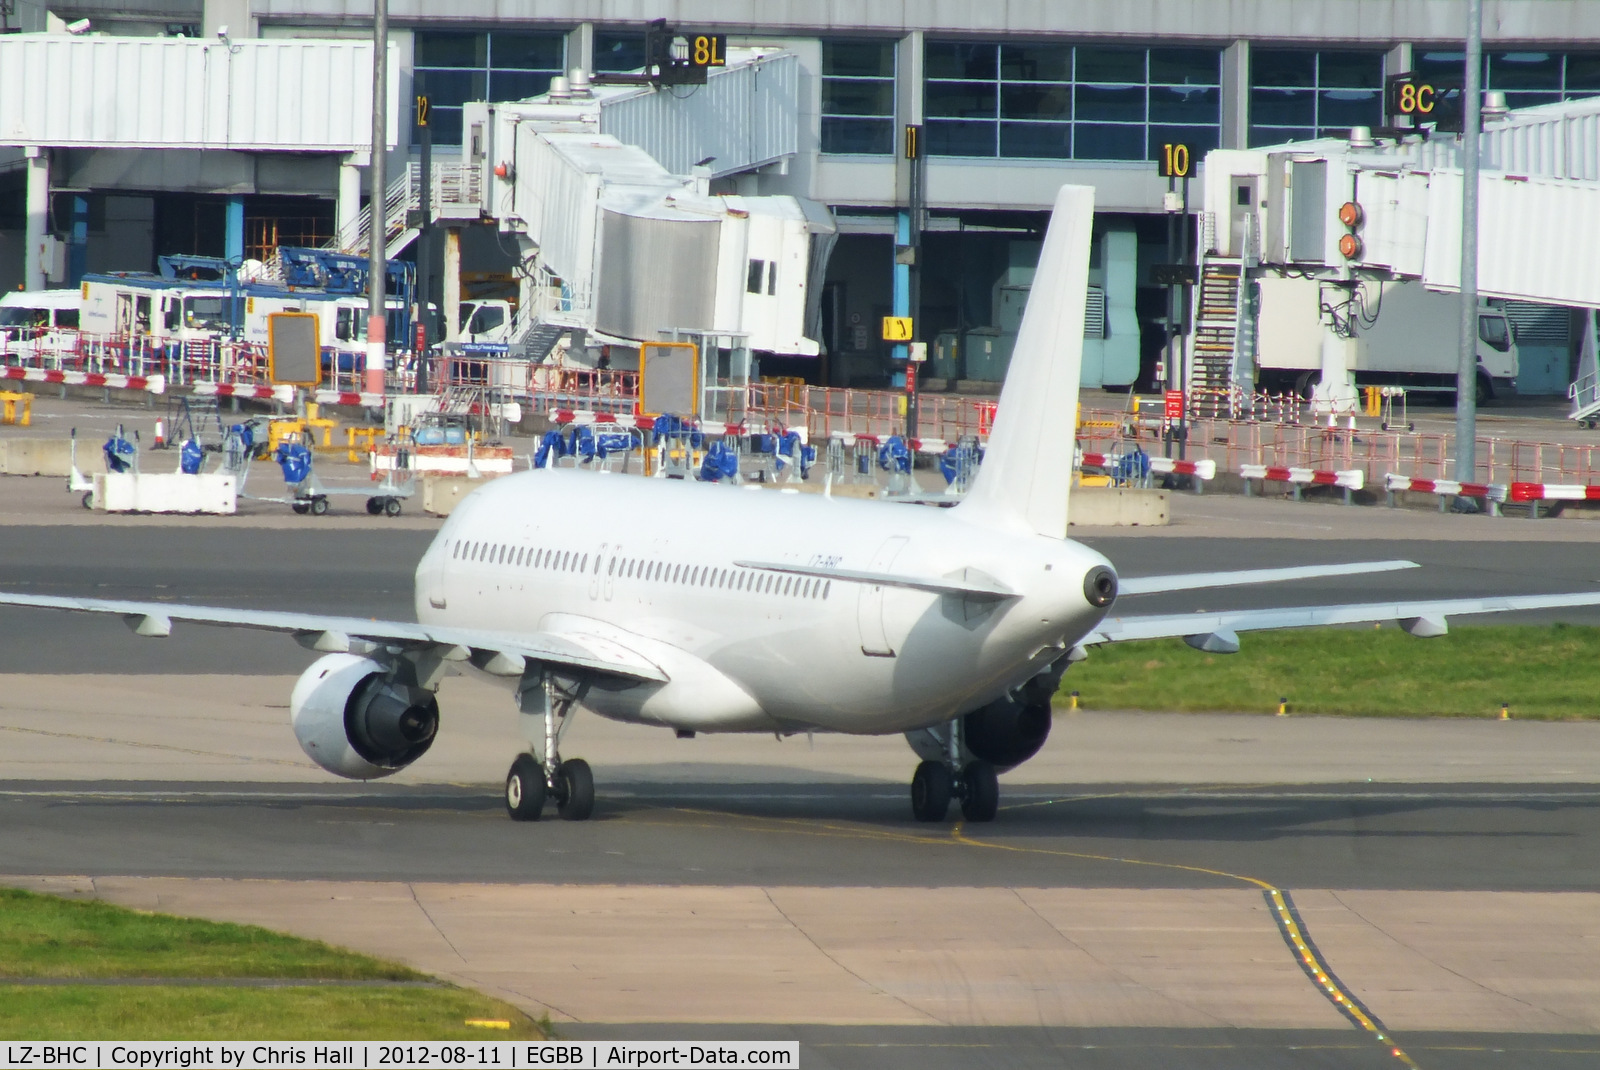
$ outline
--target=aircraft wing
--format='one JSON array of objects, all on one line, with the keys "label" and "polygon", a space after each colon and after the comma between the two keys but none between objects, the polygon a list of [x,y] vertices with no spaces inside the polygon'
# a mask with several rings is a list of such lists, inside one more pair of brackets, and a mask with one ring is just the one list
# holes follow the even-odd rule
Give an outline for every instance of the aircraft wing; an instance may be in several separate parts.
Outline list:
[{"label": "aircraft wing", "polygon": [[[504,669],[503,675],[520,675],[519,658],[572,670],[649,682],[668,682],[668,676],[650,660],[618,644],[597,636],[546,632],[512,633],[363,618],[160,603],[43,596],[0,592],[0,604],[120,616],[137,634],[155,637],[169,636],[174,621],[287,633],[309,649],[327,652],[351,651],[363,643],[409,648],[432,647],[459,652],[457,660],[469,660],[492,671]],[[491,667],[495,655],[508,659]]]},{"label": "aircraft wing", "polygon": [[1447,634],[1449,616],[1600,605],[1600,592],[1592,591],[1550,595],[1525,595],[1439,600],[1291,607],[1203,613],[1107,617],[1083,641],[1082,645],[1172,637],[1179,637],[1198,649],[1219,653],[1230,653],[1239,650],[1237,632],[1375,622],[1396,621],[1412,635],[1429,637]]},{"label": "aircraft wing", "polygon": [[1366,562],[1218,572],[1119,578],[1118,589],[1119,596],[1156,593],[1351,575],[1365,575],[1421,567],[1408,559]]}]

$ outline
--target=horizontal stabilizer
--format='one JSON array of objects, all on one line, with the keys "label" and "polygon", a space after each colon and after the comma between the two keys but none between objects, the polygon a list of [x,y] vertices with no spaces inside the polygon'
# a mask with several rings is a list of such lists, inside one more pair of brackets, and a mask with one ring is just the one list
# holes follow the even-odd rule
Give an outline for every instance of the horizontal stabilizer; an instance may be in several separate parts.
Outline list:
[{"label": "horizontal stabilizer", "polygon": [[777,562],[735,561],[735,565],[739,567],[846,582],[910,589],[977,600],[999,601],[1017,597],[1017,593],[994,580],[968,569],[962,578],[916,576],[906,574],[796,565]]},{"label": "horizontal stabilizer", "polygon": [[1218,572],[1123,578],[1119,578],[1119,592],[1120,596],[1160,593],[1350,575],[1365,575],[1420,567],[1417,563],[1406,560],[1385,561]]}]

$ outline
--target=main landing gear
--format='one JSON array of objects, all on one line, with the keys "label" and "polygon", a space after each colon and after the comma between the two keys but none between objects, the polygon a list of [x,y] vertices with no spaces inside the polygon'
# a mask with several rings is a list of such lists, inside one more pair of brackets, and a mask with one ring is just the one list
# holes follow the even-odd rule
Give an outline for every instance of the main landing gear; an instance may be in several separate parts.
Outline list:
[{"label": "main landing gear", "polygon": [[911,783],[912,812],[918,821],[937,822],[946,820],[951,800],[959,799],[963,818],[970,822],[988,822],[994,819],[998,810],[999,790],[996,770],[993,764],[976,758],[961,765],[960,720],[956,719],[949,727],[947,756],[940,760],[924,760],[918,765]]},{"label": "main landing gear", "polygon": [[591,817],[595,800],[593,775],[588,763],[580,758],[561,760],[558,743],[570,719],[570,714],[580,695],[581,689],[566,689],[547,678],[518,693],[524,729],[532,744],[542,727],[544,761],[530,753],[519,755],[508,772],[505,788],[505,802],[510,818],[519,821],[536,821],[540,819],[547,799],[554,799],[558,815],[565,820],[581,821]]}]

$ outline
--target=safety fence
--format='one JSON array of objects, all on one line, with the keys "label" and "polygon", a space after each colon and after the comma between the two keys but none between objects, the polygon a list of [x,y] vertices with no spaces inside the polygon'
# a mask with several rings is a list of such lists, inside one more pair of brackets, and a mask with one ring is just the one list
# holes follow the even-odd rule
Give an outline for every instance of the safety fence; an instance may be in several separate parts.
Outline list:
[{"label": "safety fence", "polygon": [[[1129,411],[1083,410],[1078,419],[1078,442],[1085,452],[1120,455],[1137,447],[1149,455],[1211,462],[1219,472],[1240,473],[1245,466],[1362,473],[1366,487],[1384,486],[1390,476],[1436,481],[1456,478],[1452,434],[1354,426],[1342,418],[1337,423],[1293,395],[1259,394],[1235,399],[1240,417],[1188,417],[1182,442],[1172,440],[1173,425],[1158,407],[1133,405]],[[109,337],[68,330],[52,330],[29,337],[0,330],[0,375],[13,378],[149,389],[159,383],[166,391],[284,400],[285,390],[269,385],[265,346],[242,341]],[[881,441],[897,437],[937,444],[986,439],[995,418],[995,399],[933,393],[918,396],[916,435],[907,436],[909,397],[897,391],[836,388],[788,383],[754,383],[710,418],[764,428],[803,429],[809,442],[841,438]],[[537,414],[575,411],[624,415],[639,411],[639,376],[633,371],[569,367],[475,354],[403,353],[391,353],[385,389],[390,393],[412,393],[424,376],[428,391],[445,394],[457,387],[476,387],[500,402],[518,402]],[[1600,445],[1527,441],[1479,436],[1473,484],[1600,486]],[[364,393],[361,353],[325,350],[321,401],[372,405],[378,396]]]}]

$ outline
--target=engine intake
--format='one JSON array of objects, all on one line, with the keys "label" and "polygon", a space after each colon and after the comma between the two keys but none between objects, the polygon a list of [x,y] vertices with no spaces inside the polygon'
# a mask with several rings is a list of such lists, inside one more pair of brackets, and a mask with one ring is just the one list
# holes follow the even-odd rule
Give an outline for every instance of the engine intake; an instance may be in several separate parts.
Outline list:
[{"label": "engine intake", "polygon": [[1097,608],[1106,608],[1112,605],[1117,596],[1118,586],[1116,574],[1109,568],[1097,565],[1090,569],[1085,576],[1083,588],[1085,597],[1089,604]]},{"label": "engine intake", "polygon": [[305,753],[327,771],[353,779],[373,779],[392,774],[410,765],[429,749],[438,731],[439,713],[435,695],[396,675],[390,668],[368,658],[350,654],[331,654],[314,663],[297,682],[290,702],[295,735]]}]

